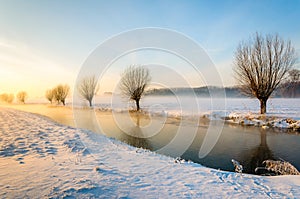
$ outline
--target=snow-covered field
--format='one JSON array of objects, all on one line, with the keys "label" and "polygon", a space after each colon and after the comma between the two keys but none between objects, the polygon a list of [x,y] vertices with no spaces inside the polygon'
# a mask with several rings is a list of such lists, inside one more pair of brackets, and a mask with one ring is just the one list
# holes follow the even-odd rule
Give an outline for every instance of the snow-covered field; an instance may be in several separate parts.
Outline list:
[{"label": "snow-covered field", "polygon": [[[176,117],[184,115],[194,115],[207,117],[213,120],[226,118],[227,122],[245,125],[250,125],[259,126],[263,128],[267,128],[272,127],[288,129],[300,130],[300,98],[269,98],[267,105],[267,114],[263,116],[259,114],[260,110],[260,105],[258,99],[242,98],[205,98],[189,96],[147,96],[142,99],[142,108],[150,113],[157,113]],[[120,96],[102,96],[95,99],[96,107],[107,109],[112,109],[117,111],[124,110],[128,110],[128,107],[134,109],[135,107],[134,101],[128,104],[127,100],[122,99]]]},{"label": "snow-covered field", "polygon": [[[232,198],[300,198],[300,176],[284,176],[268,177],[234,173],[210,169],[197,164],[187,162],[183,163],[175,163],[175,159],[129,146],[118,141],[84,130],[77,129],[55,123],[46,118],[33,114],[0,107],[0,198],[39,198],[43,197],[52,198],[74,197],[83,198],[204,198]],[[81,142],[86,143],[85,147]]]},{"label": "snow-covered field", "polygon": [[[207,98],[188,96],[178,96],[174,97],[170,96],[146,96],[142,99],[141,104],[142,108],[147,109],[158,112],[163,110],[171,114],[177,115],[180,114],[201,114],[199,115],[210,113],[218,114],[221,116],[225,116],[233,112],[246,113],[259,113],[260,106],[259,101],[255,98]],[[281,117],[288,117],[300,120],[300,98],[269,98],[267,105],[267,109],[268,115],[276,116]],[[103,95],[105,96],[97,96],[95,100],[96,106],[103,107],[118,109],[127,109],[128,106],[127,101],[128,100],[118,96]],[[128,105],[134,108],[135,104],[131,103]],[[195,107],[196,104],[199,107]]]}]

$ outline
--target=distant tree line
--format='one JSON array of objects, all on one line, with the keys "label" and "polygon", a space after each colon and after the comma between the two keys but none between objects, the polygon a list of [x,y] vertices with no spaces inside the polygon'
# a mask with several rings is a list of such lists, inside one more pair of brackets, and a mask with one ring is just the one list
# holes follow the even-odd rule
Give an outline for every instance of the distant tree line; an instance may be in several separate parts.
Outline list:
[{"label": "distant tree line", "polygon": [[183,87],[171,88],[157,88],[151,89],[146,92],[146,95],[159,96],[163,96],[182,95],[192,95],[194,94],[199,97],[210,97],[213,93],[215,97],[216,96],[222,96],[224,91],[227,97],[245,97],[245,95],[241,94],[238,87],[227,87],[225,88],[213,86],[202,86],[204,87],[188,88]]},{"label": "distant tree line", "polygon": [[[212,93],[216,96],[222,96],[223,88],[227,97],[238,98],[244,98],[248,96],[240,92],[240,90],[239,86],[229,87],[221,88],[223,87],[207,86],[203,86],[205,87],[187,88],[182,87],[176,88],[156,88],[146,91],[145,95],[154,96],[163,96],[184,95],[192,95],[194,91],[194,93],[199,97],[210,97]],[[279,98],[299,98],[300,96],[300,81],[294,83],[290,83],[286,82],[282,84],[276,89],[272,95],[272,97]]]},{"label": "distant tree line", "polygon": [[296,69],[292,69],[294,70],[289,71],[289,76],[287,80],[281,85],[280,86],[276,93],[280,94],[285,97],[293,98],[300,97],[300,70]]}]

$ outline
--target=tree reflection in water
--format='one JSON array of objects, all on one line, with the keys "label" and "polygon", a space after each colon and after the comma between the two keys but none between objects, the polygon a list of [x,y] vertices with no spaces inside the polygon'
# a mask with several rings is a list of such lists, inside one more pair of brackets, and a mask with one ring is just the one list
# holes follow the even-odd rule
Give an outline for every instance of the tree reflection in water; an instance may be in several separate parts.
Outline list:
[{"label": "tree reflection in water", "polygon": [[274,160],[274,156],[272,152],[269,148],[267,144],[267,134],[265,130],[264,129],[260,129],[260,144],[256,147],[251,150],[250,153],[244,156],[244,160],[242,161],[241,162],[244,167],[244,172],[246,173],[259,174],[263,174],[267,172],[264,170],[257,170],[257,172],[255,172],[255,169],[258,167],[264,167],[263,162],[265,160]]},{"label": "tree reflection in water", "polygon": [[130,130],[130,132],[122,132],[121,137],[120,135],[120,140],[127,143],[128,144],[136,147],[141,148],[152,150],[153,150],[149,140],[142,137],[145,137],[142,129],[140,126],[141,115],[137,112],[137,113],[131,115],[132,119],[135,120],[135,124]]}]

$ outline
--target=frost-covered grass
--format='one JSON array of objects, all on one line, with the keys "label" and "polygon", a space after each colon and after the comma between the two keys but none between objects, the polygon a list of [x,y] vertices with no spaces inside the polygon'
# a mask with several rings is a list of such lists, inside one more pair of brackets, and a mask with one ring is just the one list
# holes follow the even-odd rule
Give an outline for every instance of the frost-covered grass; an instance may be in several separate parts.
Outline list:
[{"label": "frost-covered grass", "polygon": [[0,198],[39,198],[43,197],[52,198],[74,197],[83,198],[176,198],[227,198],[231,197],[240,198],[300,198],[300,176],[282,176],[270,177],[249,175],[222,171],[207,168],[195,163],[180,161],[145,150],[132,147],[113,139],[84,130],[72,128],[55,123],[41,116],[0,107]]}]

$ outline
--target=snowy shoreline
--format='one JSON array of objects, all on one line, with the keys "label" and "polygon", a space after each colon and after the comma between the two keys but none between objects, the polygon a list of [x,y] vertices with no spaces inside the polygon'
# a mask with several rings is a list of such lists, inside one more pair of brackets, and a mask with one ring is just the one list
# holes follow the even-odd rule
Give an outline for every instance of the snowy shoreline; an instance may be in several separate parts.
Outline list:
[{"label": "snowy shoreline", "polygon": [[[177,98],[171,97],[159,97],[147,96],[142,99],[142,109],[144,113],[150,116],[163,117],[178,118],[183,117],[187,118],[194,117],[206,118],[212,120],[223,120],[227,123],[232,124],[237,124],[243,126],[256,126],[262,128],[272,128],[293,131],[296,133],[300,131],[300,98],[271,98],[268,102],[268,113],[264,115],[259,114],[259,103],[257,99],[243,98],[227,98],[223,99],[199,98],[192,98],[188,96],[180,96],[180,102]],[[96,96],[93,108],[100,112],[126,112],[130,109],[135,109],[135,103],[129,103],[119,96],[114,97],[110,96]],[[83,102],[77,106],[71,103],[67,104],[67,107],[73,109],[73,108],[77,109],[90,108]],[[48,105],[50,104],[40,101],[32,101],[32,104],[26,104],[29,105]],[[194,105],[198,104],[198,107],[194,107],[190,102],[191,99],[196,101]],[[18,105],[12,105],[14,109]]]},{"label": "snowy shoreline", "polygon": [[[146,96],[143,100],[143,105],[142,109],[146,112],[144,113],[155,116],[165,116],[177,118],[182,117],[204,117],[213,120],[223,120],[228,123],[235,124],[267,128],[288,129],[296,132],[300,130],[300,98],[271,98],[268,102],[268,113],[264,115],[259,114],[259,103],[257,99],[243,98],[204,98],[198,97],[194,98],[189,96],[178,96],[178,98],[167,97],[159,96],[161,97]],[[94,109],[101,111],[110,111],[123,112],[128,110],[128,102],[126,102],[117,96],[115,100],[112,96],[105,96],[103,97],[98,97],[95,101]],[[131,108],[134,109],[135,105],[131,103]],[[195,101],[194,104],[189,101]]]},{"label": "snowy shoreline", "polygon": [[[273,116],[269,114],[264,115],[262,114],[258,114],[250,112],[245,113],[245,112],[216,112],[213,111],[201,114],[202,115],[194,115],[164,112],[153,112],[141,111],[141,114],[153,116],[158,117],[167,117],[177,119],[181,118],[190,119],[206,118],[210,120],[221,120],[229,124],[235,124],[243,126],[253,126],[260,127],[264,129],[268,128],[272,128],[295,131],[295,133],[300,132],[300,121],[289,117],[285,117]],[[127,110],[113,110],[108,108],[102,107],[94,107],[96,111],[103,112],[117,112],[121,113],[129,111]]]},{"label": "snowy shoreline", "polygon": [[280,198],[284,197],[291,198],[300,197],[300,176],[287,176],[265,177],[221,171],[204,167],[198,164],[185,162],[181,164],[175,163],[173,158],[161,155],[145,150],[136,148],[106,137],[84,130],[61,125],[38,115],[0,107],[0,141],[1,145],[0,156],[0,196],[9,198],[16,197],[21,198],[25,197],[36,198],[44,197],[49,198],[75,197],[86,198],[102,198],[121,197],[138,198],[142,197],[151,198],[163,197],[168,198],[229,197],[250,198],[248,197],[263,198],[269,197]]},{"label": "snowy shoreline", "polygon": [[240,124],[238,125],[249,126],[255,126],[263,128],[270,128],[287,129],[292,130],[296,132],[300,132],[300,120],[296,120],[291,118],[286,118],[282,117],[282,118],[269,115],[255,114],[254,114],[250,112],[248,113],[243,113],[233,112],[228,115],[228,116],[224,117],[224,119],[227,123]]}]

